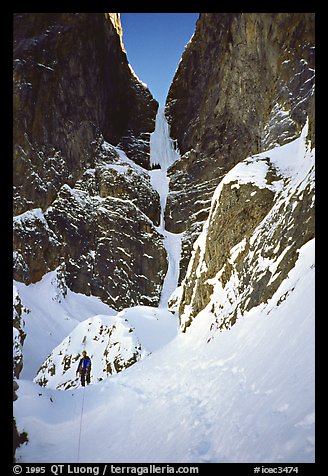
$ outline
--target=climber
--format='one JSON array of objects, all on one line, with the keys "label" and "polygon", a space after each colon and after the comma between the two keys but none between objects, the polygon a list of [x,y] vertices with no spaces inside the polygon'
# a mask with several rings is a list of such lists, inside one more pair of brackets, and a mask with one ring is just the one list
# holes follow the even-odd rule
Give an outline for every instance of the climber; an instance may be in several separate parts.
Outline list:
[{"label": "climber", "polygon": [[76,373],[76,375],[80,374],[81,382],[81,384],[84,388],[85,384],[85,380],[89,386],[90,381],[91,365],[91,360],[87,355],[87,354],[86,350],[82,350],[82,358],[80,359]]}]

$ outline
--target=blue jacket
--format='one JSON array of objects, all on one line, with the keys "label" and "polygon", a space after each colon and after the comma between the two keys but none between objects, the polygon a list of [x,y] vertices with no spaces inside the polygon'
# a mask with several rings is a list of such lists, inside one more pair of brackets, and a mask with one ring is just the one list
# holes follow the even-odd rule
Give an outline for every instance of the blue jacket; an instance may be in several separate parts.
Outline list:
[{"label": "blue jacket", "polygon": [[88,369],[90,373],[91,365],[91,361],[89,357],[87,356],[84,358],[83,356],[80,360],[78,365],[77,372],[78,372],[82,369],[85,373],[87,368]]}]

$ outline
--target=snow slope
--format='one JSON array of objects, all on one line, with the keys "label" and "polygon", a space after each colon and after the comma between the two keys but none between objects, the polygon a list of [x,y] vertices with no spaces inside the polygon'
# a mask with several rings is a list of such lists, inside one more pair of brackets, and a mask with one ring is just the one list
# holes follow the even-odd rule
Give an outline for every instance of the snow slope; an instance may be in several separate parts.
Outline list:
[{"label": "snow slope", "polygon": [[28,286],[14,280],[14,298],[18,294],[25,309],[22,315],[24,323],[23,329],[27,335],[23,345],[24,363],[20,378],[33,379],[40,367],[53,349],[82,321],[98,314],[112,316],[117,313],[98,298],[72,292],[68,287],[63,289],[56,270],[45,275],[41,281]]},{"label": "snow slope", "polygon": [[14,403],[18,429],[28,431],[29,443],[17,449],[17,462],[77,462],[82,399],[84,391],[84,410],[82,424],[80,462],[199,462],[268,462],[297,463],[314,461],[314,239],[302,246],[296,264],[268,303],[252,309],[229,330],[219,333],[207,343],[211,316],[209,312],[194,320],[186,333],[180,334],[165,346],[123,372],[90,387],[65,392],[42,388],[28,380],[19,380],[18,400]]}]

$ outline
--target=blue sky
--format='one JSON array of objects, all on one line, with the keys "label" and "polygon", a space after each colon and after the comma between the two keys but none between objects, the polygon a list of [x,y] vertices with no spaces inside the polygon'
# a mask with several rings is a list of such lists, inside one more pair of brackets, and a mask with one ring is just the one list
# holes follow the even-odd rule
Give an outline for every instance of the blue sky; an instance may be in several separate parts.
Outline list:
[{"label": "blue sky", "polygon": [[165,100],[174,75],[185,46],[187,44],[195,30],[195,25],[199,15],[198,13],[121,13],[121,19],[123,30],[123,42],[127,53],[128,59],[136,74],[148,87],[155,98],[159,102],[161,106],[165,106]]}]

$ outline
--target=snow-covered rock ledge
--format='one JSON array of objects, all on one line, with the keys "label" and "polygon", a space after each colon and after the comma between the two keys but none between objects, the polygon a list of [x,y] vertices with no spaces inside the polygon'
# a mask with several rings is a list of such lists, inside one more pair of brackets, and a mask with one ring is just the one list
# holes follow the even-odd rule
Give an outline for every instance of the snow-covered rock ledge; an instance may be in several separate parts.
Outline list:
[{"label": "snow-covered rock ledge", "polygon": [[238,164],[227,174],[218,187],[213,197],[210,214],[201,234],[195,243],[193,253],[183,285],[179,301],[179,312],[182,329],[185,330],[196,316],[204,309],[210,310],[214,317],[212,328],[228,328],[249,309],[269,300],[297,260],[299,249],[309,240],[314,237],[314,151],[307,142],[307,124],[300,137],[287,144],[246,159]]}]

